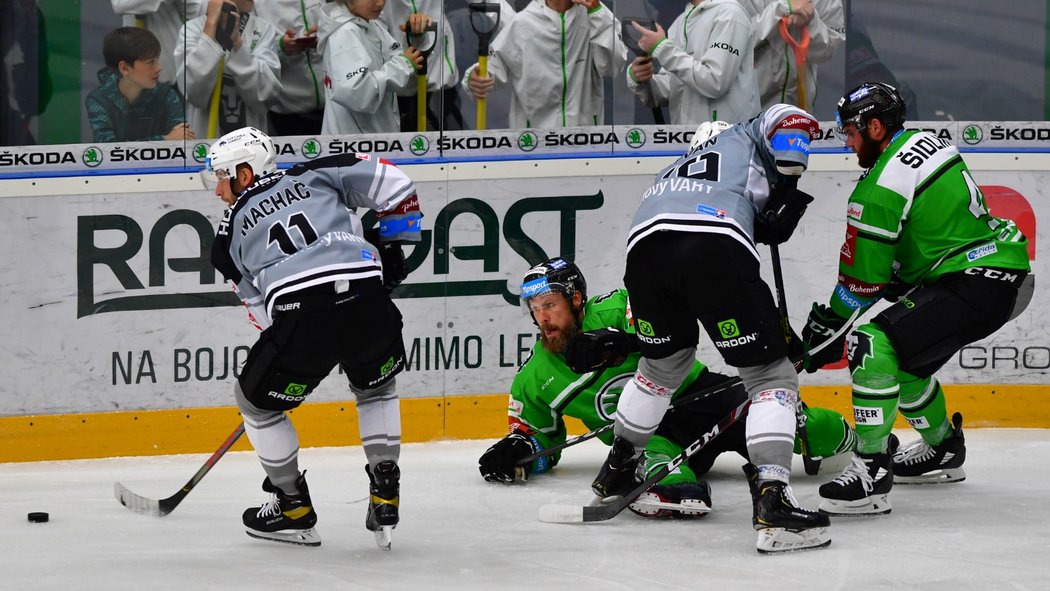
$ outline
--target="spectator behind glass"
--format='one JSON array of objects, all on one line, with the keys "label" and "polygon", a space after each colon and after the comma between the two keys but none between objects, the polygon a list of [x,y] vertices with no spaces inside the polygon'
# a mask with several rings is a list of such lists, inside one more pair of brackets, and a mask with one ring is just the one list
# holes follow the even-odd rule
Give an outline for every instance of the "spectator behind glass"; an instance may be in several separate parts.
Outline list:
[{"label": "spectator behind glass", "polygon": [[[736,0],[693,0],[672,24],[666,37],[664,30],[658,23],[656,31],[647,30],[636,23],[631,24],[640,33],[639,45],[649,56],[636,57],[627,70],[627,85],[647,106],[654,107],[669,104],[670,124],[692,124],[705,121],[719,120],[735,123],[748,120],[759,113],[760,106],[753,62],[751,23],[747,13]],[[653,73],[653,58],[661,64],[661,72]]]},{"label": "spectator behind glass", "polygon": [[[489,0],[500,7],[498,28],[493,29],[492,20],[496,17],[490,14],[486,16],[479,14],[473,15],[476,21],[472,21],[472,12],[467,7],[471,4],[480,3],[481,0],[445,0],[445,13],[456,41],[454,61],[459,72],[464,72],[473,64],[479,61],[479,36],[474,27],[483,32],[488,32],[490,43],[513,19],[517,13],[516,9],[505,0]],[[488,97],[486,109],[486,128],[493,129],[507,127],[508,106],[510,102],[510,87],[494,88]],[[474,101],[461,101],[460,109],[467,128],[474,128],[477,120]]]},{"label": "spectator behind glass", "polygon": [[259,0],[256,4],[256,15],[276,26],[279,32],[275,39],[276,51],[281,63],[280,90],[275,103],[268,114],[271,134],[278,136],[320,134],[325,100],[323,84],[324,71],[321,53],[317,48],[316,32],[324,0]]},{"label": "spectator behind glass", "polygon": [[162,67],[160,82],[174,82],[175,71],[174,52],[179,32],[186,21],[204,14],[206,4],[205,0],[110,0],[114,12],[125,16],[123,25],[143,27],[153,33],[159,41],[162,49],[160,59]]},{"label": "spectator behind glass", "polygon": [[0,146],[33,145],[37,142],[31,131],[32,119],[44,111],[54,92],[48,66],[48,48],[44,18],[34,0],[0,0],[0,86]]},{"label": "spectator behind glass", "polygon": [[[323,134],[372,133],[392,133],[400,130],[400,116],[396,95],[410,93],[416,69],[424,62],[421,53],[393,38],[379,19],[385,0],[336,0],[323,8],[318,31],[318,44],[324,59],[326,96],[327,100],[322,128]],[[412,31],[421,32],[430,24],[431,18],[417,13],[410,16]]]},{"label": "spectator behind glass", "polygon": [[511,128],[553,128],[604,124],[604,84],[602,78],[615,76],[626,63],[627,50],[619,34],[619,24],[612,12],[598,0],[537,0],[524,8],[498,35],[491,45],[488,63],[488,77],[482,78],[477,73],[478,64],[469,67],[463,79],[463,87],[475,98],[486,98],[496,82],[513,86],[509,122]]},{"label": "spectator behind glass", "polygon": [[[457,87],[459,72],[455,62],[456,41],[444,8],[445,0],[389,0],[385,5],[380,17],[393,37],[399,41],[406,42],[404,33],[400,30],[414,12],[437,16],[437,37],[427,60],[427,128],[433,130],[460,130],[465,128]],[[398,97],[400,116],[400,129],[404,132],[417,132],[417,99],[414,85],[410,85],[411,95]],[[426,37],[420,37],[416,44],[425,46],[433,40],[433,32]]]},{"label": "spectator behind glass", "polygon": [[[845,23],[841,0],[741,0],[741,4],[747,9],[752,18],[755,43],[754,58],[762,109],[777,103],[787,103],[812,110],[816,94],[817,66],[830,61],[834,53],[845,42]],[[779,23],[785,16],[788,20],[788,31],[796,41],[801,42],[803,38],[803,29],[807,27],[810,40],[806,57],[805,88],[806,105],[799,105],[797,66],[794,51],[780,34]]]},{"label": "spectator behind glass", "polygon": [[273,24],[254,15],[254,0],[208,0],[207,13],[185,23],[179,35],[175,56],[177,71],[176,78],[187,101],[187,122],[201,137],[215,138],[246,126],[267,130],[267,111],[280,92],[281,67],[274,40],[279,33]]},{"label": "spectator behind glass", "polygon": [[158,82],[162,69],[160,62],[161,46],[156,36],[148,30],[134,27],[121,27],[107,34],[103,43],[103,55],[106,66],[98,72],[99,87],[91,91],[84,102],[93,133],[93,141],[100,142],[151,140],[186,140],[195,138],[193,130],[186,125],[182,101],[171,84]]}]

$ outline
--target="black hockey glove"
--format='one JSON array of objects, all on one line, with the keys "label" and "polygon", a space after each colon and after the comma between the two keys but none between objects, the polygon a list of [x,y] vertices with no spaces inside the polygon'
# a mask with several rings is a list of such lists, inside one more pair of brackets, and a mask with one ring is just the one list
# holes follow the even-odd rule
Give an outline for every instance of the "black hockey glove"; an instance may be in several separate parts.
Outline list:
[{"label": "black hockey glove", "polygon": [[605,328],[593,331],[579,333],[570,340],[565,351],[565,357],[568,367],[575,373],[580,374],[603,369],[621,364],[629,353],[639,351],[639,346],[635,336],[613,328]]},{"label": "black hockey glove", "polygon": [[530,466],[517,466],[518,462],[523,458],[537,451],[534,447],[532,439],[520,433],[512,433],[499,441],[486,450],[479,460],[479,470],[485,481],[494,482],[513,483],[516,477],[524,482],[528,479]]},{"label": "black hockey glove", "polygon": [[380,240],[378,228],[365,231],[365,239],[375,247],[379,254],[383,271],[383,281],[384,287],[388,293],[402,283],[408,277],[407,263],[400,242],[384,242]]},{"label": "black hockey glove", "polygon": [[814,373],[822,366],[840,361],[843,356],[843,352],[847,331],[844,331],[830,343],[814,354],[808,353],[817,346],[821,345],[834,336],[837,331],[845,325],[846,320],[839,317],[826,305],[814,303],[803,331],[802,338],[806,352],[803,362],[803,368],[810,373]]},{"label": "black hockey glove", "polygon": [[807,208],[814,198],[807,194],[794,188],[784,188],[773,192],[764,211],[758,214],[755,219],[754,237],[756,242],[771,245],[778,245],[785,242],[790,238]]}]

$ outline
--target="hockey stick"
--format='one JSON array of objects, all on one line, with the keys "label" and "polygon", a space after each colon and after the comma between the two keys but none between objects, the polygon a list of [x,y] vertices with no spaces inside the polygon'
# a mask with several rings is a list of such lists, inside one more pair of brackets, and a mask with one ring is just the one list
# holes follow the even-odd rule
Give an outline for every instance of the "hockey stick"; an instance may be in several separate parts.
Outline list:
[{"label": "hockey stick", "polygon": [[[786,304],[786,294],[778,245],[770,244],[770,251],[779,310],[784,335],[790,348],[791,341],[795,339],[795,335],[791,327]],[[800,443],[805,474],[812,476],[818,474],[821,460],[813,458],[808,454],[807,435],[804,420],[797,420],[797,433]],[[796,366],[796,372],[801,369],[801,361]]]},{"label": "hockey stick", "polygon": [[551,523],[582,523],[609,520],[621,512],[643,493],[664,478],[738,420],[750,406],[751,401],[749,396],[714,427],[688,446],[672,460],[654,472],[644,481],[618,499],[608,503],[592,506],[550,504],[541,506],[538,515],[540,521]]},{"label": "hockey stick", "polygon": [[164,499],[154,500],[139,495],[131,491],[118,482],[114,483],[114,492],[118,501],[130,510],[145,513],[159,517],[163,517],[172,512],[218,461],[239,439],[244,433],[244,425],[242,421],[217,450],[212,454],[204,464],[182,488],[173,495]]},{"label": "hockey stick", "polygon": [[[613,429],[615,423],[610,423],[599,428],[578,436],[572,437],[561,443],[533,453],[518,460],[516,465],[523,466],[539,458],[551,455],[564,449],[594,438]],[[743,382],[738,376],[724,382],[684,395],[667,410],[670,412],[716,393],[722,392]]]},{"label": "hockey stick", "polygon": [[[621,512],[643,493],[661,480],[692,456],[701,450],[713,439],[726,430],[741,417],[751,404],[750,396],[714,427],[688,446],[677,456],[651,475],[643,482],[617,500],[609,503],[590,506],[551,504],[541,506],[538,516],[539,520],[550,523],[579,523],[609,520]],[[812,351],[820,351],[847,331],[860,313],[859,308],[837,332],[824,342],[814,347]]]}]

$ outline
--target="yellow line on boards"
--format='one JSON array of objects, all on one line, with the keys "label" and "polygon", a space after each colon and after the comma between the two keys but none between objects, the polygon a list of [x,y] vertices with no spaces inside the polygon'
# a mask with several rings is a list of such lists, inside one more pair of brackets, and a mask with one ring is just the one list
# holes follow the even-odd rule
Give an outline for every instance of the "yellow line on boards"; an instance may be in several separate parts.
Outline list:
[{"label": "yellow line on boards", "polygon": [[[241,419],[235,406],[165,410],[0,417],[0,440],[7,444],[0,447],[0,463],[214,452]],[[507,394],[491,394],[440,398],[406,398],[401,400],[402,440],[407,443],[441,440],[495,439],[507,433]],[[949,413],[959,411],[963,413],[965,428],[994,427],[1050,428],[1050,385],[945,385]],[[353,402],[321,402],[306,404],[290,413],[303,447],[360,445],[356,407]],[[803,386],[803,397],[810,406],[832,408],[851,418],[852,405],[848,386]],[[586,429],[578,420],[567,419],[570,434],[584,433]],[[246,436],[232,450],[251,450]],[[907,424],[898,415],[897,428],[907,428]]]}]

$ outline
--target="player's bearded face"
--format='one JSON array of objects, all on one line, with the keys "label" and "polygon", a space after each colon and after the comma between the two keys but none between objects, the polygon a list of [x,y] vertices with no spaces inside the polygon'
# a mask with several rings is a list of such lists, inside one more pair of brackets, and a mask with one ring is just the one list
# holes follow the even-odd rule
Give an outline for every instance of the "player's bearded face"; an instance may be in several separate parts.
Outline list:
[{"label": "player's bearded face", "polygon": [[550,294],[536,299],[532,307],[534,311],[534,316],[540,331],[540,340],[543,347],[548,351],[555,354],[560,354],[564,352],[570,339],[580,331],[577,316],[569,302],[565,297],[559,294]]},{"label": "player's bearded face", "polygon": [[858,163],[863,169],[868,169],[874,166],[880,155],[880,151],[878,143],[871,140],[863,134],[858,135],[859,140],[854,146],[854,150],[858,158]]}]

